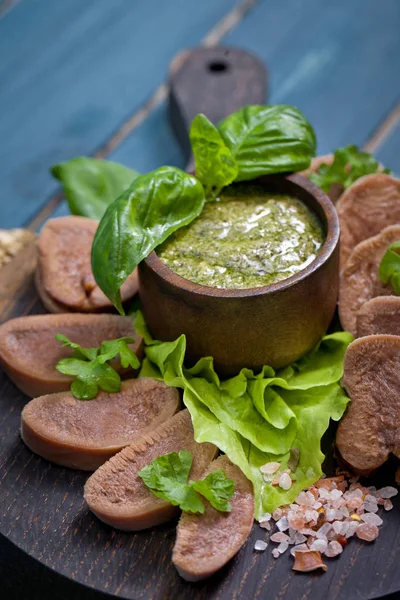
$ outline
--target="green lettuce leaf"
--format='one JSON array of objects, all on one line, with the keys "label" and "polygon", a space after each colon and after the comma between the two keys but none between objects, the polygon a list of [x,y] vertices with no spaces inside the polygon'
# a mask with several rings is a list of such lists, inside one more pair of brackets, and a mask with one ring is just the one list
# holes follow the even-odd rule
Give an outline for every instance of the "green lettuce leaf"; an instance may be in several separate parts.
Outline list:
[{"label": "green lettuce leaf", "polygon": [[108,206],[126,190],[139,175],[139,173],[123,165],[109,161],[88,157],[78,157],[51,167],[52,175],[62,183],[71,213],[91,218],[97,220],[101,219]]},{"label": "green lettuce leaf", "polygon": [[[255,495],[256,516],[272,511],[279,506],[292,502],[301,490],[315,482],[322,475],[321,466],[324,458],[320,446],[322,436],[328,428],[330,420],[338,421],[343,414],[349,400],[339,383],[343,373],[343,361],[346,348],[353,338],[348,332],[338,332],[324,337],[318,346],[302,359],[291,366],[276,372],[266,365],[258,374],[244,368],[237,376],[221,382],[213,367],[212,358],[202,358],[194,367],[187,369],[184,365],[186,342],[184,334],[173,342],[162,343],[153,341],[146,348],[146,356],[139,376],[151,376],[161,379],[168,385],[182,388],[184,392],[184,402],[192,417],[196,442],[212,442],[236,464],[253,483]],[[293,476],[295,480],[291,488],[286,491],[265,481],[259,469],[266,462],[276,461],[281,463],[280,470],[284,470],[290,460],[292,447],[299,449],[299,460]]]}]

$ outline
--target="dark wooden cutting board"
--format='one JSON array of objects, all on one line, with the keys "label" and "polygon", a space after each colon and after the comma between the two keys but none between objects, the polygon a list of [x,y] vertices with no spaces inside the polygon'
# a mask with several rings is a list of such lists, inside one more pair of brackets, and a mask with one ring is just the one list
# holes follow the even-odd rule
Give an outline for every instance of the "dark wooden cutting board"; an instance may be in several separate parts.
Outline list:
[{"label": "dark wooden cutting board", "polygon": [[[171,553],[175,536],[175,523],[134,534],[116,532],[99,521],[88,511],[83,501],[82,489],[89,474],[57,467],[31,453],[23,444],[19,435],[20,413],[27,399],[0,371],[0,529],[1,595],[7,600],[33,600],[53,597],[59,600],[97,600],[114,596],[134,600],[263,600],[267,598],[283,600],[353,600],[371,599],[400,591],[400,571],[397,557],[400,540],[400,503],[395,499],[395,508],[385,515],[379,538],[371,545],[353,539],[340,558],[327,560],[329,567],[328,572],[304,575],[291,572],[293,559],[288,552],[276,561],[271,555],[272,543],[265,553],[254,553],[255,539],[265,539],[265,531],[255,525],[248,541],[235,558],[215,576],[198,584],[185,583],[178,575],[171,562]],[[0,322],[22,315],[45,312],[36,294],[33,282],[35,246],[31,242],[7,266],[0,270]],[[253,95],[250,100],[240,96],[241,102],[263,102],[265,80],[253,86],[247,83],[238,89],[250,89]],[[190,118],[177,109],[176,95],[171,100],[171,113],[176,131]],[[213,119],[221,118],[216,95],[210,106],[201,109]],[[218,67],[212,73],[231,75],[235,65],[230,63],[226,69]],[[240,59],[232,53],[217,57],[219,62]],[[393,470],[390,465],[383,478],[386,483],[392,483]],[[229,82],[225,81],[233,100],[237,101]],[[175,63],[174,74],[179,73],[183,63]],[[224,109],[228,112],[239,107],[226,104]],[[211,57],[203,53],[202,58],[209,65]],[[173,79],[172,94],[176,94],[177,88]],[[192,80],[192,85],[202,79],[198,77]],[[207,91],[208,100],[214,96]]]}]

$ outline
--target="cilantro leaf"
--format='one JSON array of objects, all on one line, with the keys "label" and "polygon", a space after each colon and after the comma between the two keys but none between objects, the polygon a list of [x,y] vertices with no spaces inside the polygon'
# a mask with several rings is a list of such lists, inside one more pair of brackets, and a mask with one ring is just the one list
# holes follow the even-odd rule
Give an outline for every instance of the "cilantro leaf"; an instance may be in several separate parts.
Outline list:
[{"label": "cilantro leaf", "polygon": [[73,358],[84,360],[84,359],[93,360],[97,357],[99,350],[98,348],[84,348],[78,344],[71,341],[65,335],[60,333],[55,336],[55,340],[62,342],[63,347],[69,347],[74,350],[73,354]]},{"label": "cilantro leaf", "polygon": [[[320,166],[317,172],[309,175],[310,180],[328,194],[333,184],[341,184],[346,189],[359,178],[365,175],[379,172],[381,170],[379,162],[369,153],[360,151],[355,145],[351,145],[336,150],[334,154],[334,159],[331,165],[324,163]],[[381,172],[389,174],[392,172],[388,169],[385,169]]]},{"label": "cilantro leaf", "polygon": [[140,366],[140,362],[135,353],[129,348],[128,344],[134,344],[134,338],[124,337],[115,340],[103,341],[100,348],[100,354],[98,358],[99,362],[102,363],[111,360],[119,354],[120,354],[121,363],[124,368],[131,366],[134,370]]},{"label": "cilantro leaf", "polygon": [[228,480],[223,470],[215,471],[201,481],[187,483],[192,463],[192,456],[187,450],[183,450],[178,453],[174,452],[158,457],[137,473],[154,495],[165,500],[175,506],[179,506],[183,511],[187,512],[204,514],[205,508],[197,492],[202,495],[218,510],[227,512],[231,510],[231,506],[226,499],[232,497],[234,492],[234,485],[232,480]]},{"label": "cilantro leaf", "polygon": [[96,359],[89,361],[71,357],[60,360],[56,367],[59,372],[76,377],[71,386],[71,391],[76,398],[84,400],[89,400],[95,398],[98,392],[99,387],[105,391],[113,393],[120,391],[121,381],[119,374],[108,364],[102,364]]},{"label": "cilantro leaf", "polygon": [[396,295],[400,295],[400,241],[392,244],[386,251],[381,261],[378,272],[379,278],[384,284],[390,283]]},{"label": "cilantro leaf", "polygon": [[221,469],[211,473],[204,479],[192,483],[194,490],[206,498],[215,509],[224,512],[229,512],[232,510],[232,506],[228,501],[234,494],[234,484],[233,480],[227,479],[225,472]]}]

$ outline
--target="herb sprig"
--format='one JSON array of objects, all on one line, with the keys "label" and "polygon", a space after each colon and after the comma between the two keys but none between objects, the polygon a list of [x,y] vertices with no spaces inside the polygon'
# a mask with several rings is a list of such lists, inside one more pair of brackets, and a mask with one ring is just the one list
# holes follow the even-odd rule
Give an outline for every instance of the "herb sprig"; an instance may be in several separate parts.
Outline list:
[{"label": "herb sprig", "polygon": [[71,341],[64,334],[56,334],[55,339],[61,342],[63,346],[73,349],[72,357],[60,360],[55,368],[61,373],[75,377],[71,385],[71,392],[77,398],[83,400],[90,400],[96,397],[100,387],[103,391],[114,393],[120,391],[121,385],[121,379],[119,373],[107,362],[120,355],[121,363],[124,368],[131,367],[136,370],[140,365],[139,359],[127,344],[135,343],[131,337],[125,337],[109,341],[103,341],[99,348],[85,348],[78,344]]},{"label": "herb sprig", "polygon": [[360,151],[356,145],[350,145],[344,148],[337,149],[334,154],[334,159],[332,164],[323,163],[315,173],[310,173],[309,179],[328,194],[333,184],[341,184],[345,190],[359,178],[366,175],[376,173],[380,171],[387,174],[391,174],[390,169],[382,169],[378,161],[370,153]]},{"label": "herb sprig", "polygon": [[386,251],[379,266],[378,277],[385,284],[389,283],[392,287],[396,295],[400,295],[400,241],[392,244]]},{"label": "herb sprig", "polygon": [[158,457],[148,465],[138,472],[144,483],[154,495],[165,500],[175,506],[179,506],[185,512],[205,514],[205,507],[199,495],[207,499],[214,508],[222,512],[230,512],[232,507],[228,500],[234,495],[234,482],[226,477],[225,473],[222,469],[214,471],[202,480],[187,483],[193,460],[190,452],[183,450],[178,453],[174,452]]}]

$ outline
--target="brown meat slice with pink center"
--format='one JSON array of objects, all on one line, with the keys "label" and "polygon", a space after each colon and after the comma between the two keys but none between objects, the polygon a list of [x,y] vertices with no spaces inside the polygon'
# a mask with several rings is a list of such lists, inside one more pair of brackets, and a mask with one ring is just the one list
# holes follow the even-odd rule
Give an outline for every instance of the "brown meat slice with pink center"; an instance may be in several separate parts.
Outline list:
[{"label": "brown meat slice with pink center", "polygon": [[392,295],[393,291],[391,285],[384,285],[380,280],[378,275],[379,265],[383,256],[390,245],[396,241],[400,240],[400,225],[394,225],[386,228],[379,234],[362,242],[355,247],[340,276],[339,299],[339,315],[343,329],[350,331],[353,335],[357,335],[357,315],[363,305],[368,301],[377,296]]},{"label": "brown meat slice with pink center", "polygon": [[[69,390],[73,378],[57,371],[55,366],[61,359],[71,357],[73,351],[55,339],[56,334],[61,333],[65,335],[72,341],[84,347],[99,347],[102,342],[124,337],[131,337],[136,341],[129,346],[140,359],[143,354],[143,340],[136,332],[131,318],[117,315],[105,314],[96,315],[66,313],[58,315],[36,315],[16,318],[8,321],[0,326],[0,363],[9,377],[22,392],[31,397]],[[123,369],[118,357],[109,363],[122,375],[134,374],[132,369]]]},{"label": "brown meat slice with pink center", "polygon": [[193,461],[189,479],[198,480],[206,468],[215,457],[218,451],[213,444],[195,442],[193,428],[189,412],[186,408],[147,435],[143,436],[133,444],[125,448],[96,471],[87,481],[84,490],[84,497],[90,509],[100,520],[113,527],[127,531],[139,531],[165,522],[180,514],[179,508],[155,496],[146,486],[138,475],[139,471],[159,456],[185,449],[193,455]]},{"label": "brown meat slice with pink center", "polygon": [[356,473],[369,475],[385,462],[391,453],[400,458],[400,426],[399,422],[400,408],[400,337],[391,335],[373,335],[356,339],[348,348],[345,356],[343,383],[351,399],[349,407],[337,430],[336,445],[342,458]]},{"label": "brown meat slice with pink center", "polygon": [[142,436],[153,431],[176,413],[181,405],[178,389],[166,386],[163,382],[149,378],[127,380],[122,383],[120,392],[110,393],[100,391],[95,399],[87,401],[78,400],[69,391],[38,397],[29,402],[22,411],[21,434],[25,443],[33,452],[54,463],[71,468],[93,471],[126,446],[133,443]]},{"label": "brown meat slice with pink center", "polygon": [[204,515],[183,513],[178,525],[176,542],[173,551],[172,560],[180,575],[188,581],[197,581],[210,576],[223,567],[240,549],[246,541],[252,529],[254,518],[254,501],[252,484],[237,466],[233,465],[227,456],[221,456],[213,462],[202,476],[203,479],[210,473],[219,469],[223,469],[228,479],[233,479],[235,486],[235,492],[233,497],[229,500],[232,506],[232,511],[228,513],[216,510],[205,500],[206,509]]},{"label": "brown meat slice with pink center", "polygon": [[[85,217],[73,216],[68,216],[49,220],[44,227],[38,239],[39,259],[36,275],[36,285],[38,293],[45,307],[51,312],[57,313],[64,312],[100,312],[112,309],[112,304],[96,284],[91,267],[91,247],[98,225],[97,221]],[[121,288],[121,296],[123,302],[133,297],[138,292],[138,282],[136,269],[128,278]]]},{"label": "brown meat slice with pink center", "polygon": [[380,296],[370,300],[363,305],[357,315],[357,337],[379,334],[400,335],[400,297],[394,296]]},{"label": "brown meat slice with pink center", "polygon": [[343,269],[353,250],[360,242],[378,234],[383,228],[400,222],[400,180],[383,173],[378,173],[365,176],[360,178],[345,191],[336,205],[341,227],[340,268]]}]

